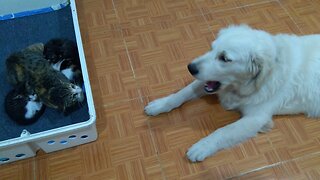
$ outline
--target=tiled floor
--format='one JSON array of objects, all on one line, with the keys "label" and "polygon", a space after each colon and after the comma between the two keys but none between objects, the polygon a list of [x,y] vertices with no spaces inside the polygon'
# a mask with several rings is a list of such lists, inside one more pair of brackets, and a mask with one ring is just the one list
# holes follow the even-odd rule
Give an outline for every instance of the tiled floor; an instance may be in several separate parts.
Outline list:
[{"label": "tiled floor", "polygon": [[231,149],[224,150],[200,163],[190,163],[185,157],[186,149],[198,140],[216,129],[234,121],[240,116],[236,113],[223,111],[215,97],[208,97],[190,102],[171,112],[154,117],[144,116],[143,108],[149,101],[176,91],[193,80],[186,70],[186,65],[195,57],[207,51],[218,30],[226,25],[234,23],[247,23],[254,27],[263,29],[273,33],[294,33],[299,34],[320,33],[320,0],[169,0],[77,0],[77,5],[89,72],[98,116],[97,123],[99,138],[96,142],[49,154],[40,152],[37,157],[0,167],[0,179],[38,179],[70,179],[75,180],[86,179],[95,180],[116,179],[120,180],[131,179],[192,179],[206,179],[210,180],[221,179],[320,179],[320,122],[315,119],[308,119],[303,116],[283,116],[275,117],[275,128],[267,134],[260,134],[250,140]]}]

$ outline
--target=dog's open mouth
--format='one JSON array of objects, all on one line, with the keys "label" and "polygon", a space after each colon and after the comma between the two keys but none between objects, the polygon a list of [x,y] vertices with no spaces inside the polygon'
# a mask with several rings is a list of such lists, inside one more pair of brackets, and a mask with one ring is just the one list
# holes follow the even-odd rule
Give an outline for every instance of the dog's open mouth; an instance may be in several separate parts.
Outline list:
[{"label": "dog's open mouth", "polygon": [[220,82],[216,81],[207,81],[204,87],[204,90],[208,93],[215,93],[219,88],[221,84]]}]

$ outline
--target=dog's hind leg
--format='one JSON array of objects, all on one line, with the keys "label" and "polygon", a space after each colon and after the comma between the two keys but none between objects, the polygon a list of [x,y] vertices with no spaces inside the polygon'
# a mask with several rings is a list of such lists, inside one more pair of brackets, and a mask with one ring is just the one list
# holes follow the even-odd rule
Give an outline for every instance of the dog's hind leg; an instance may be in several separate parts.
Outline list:
[{"label": "dog's hind leg", "polygon": [[198,98],[202,96],[207,95],[206,94],[203,88],[204,88],[204,82],[197,80],[195,80],[187,86],[182,89],[176,93],[170,95],[153,101],[148,104],[145,108],[145,113],[148,115],[154,116],[159,114],[161,113],[168,112],[177,107],[178,107],[185,102],[194,99]]}]

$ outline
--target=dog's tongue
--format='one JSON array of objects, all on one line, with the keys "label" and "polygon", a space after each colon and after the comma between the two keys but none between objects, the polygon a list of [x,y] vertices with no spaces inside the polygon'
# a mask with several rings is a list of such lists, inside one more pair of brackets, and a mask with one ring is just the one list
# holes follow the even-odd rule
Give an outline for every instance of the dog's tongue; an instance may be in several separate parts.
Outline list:
[{"label": "dog's tongue", "polygon": [[213,93],[217,91],[221,84],[219,83],[221,82],[215,81],[210,81],[206,82],[206,83],[204,88],[207,93]]},{"label": "dog's tongue", "polygon": [[213,89],[213,88],[216,84],[218,82],[212,81],[208,81],[206,84],[208,87]]}]

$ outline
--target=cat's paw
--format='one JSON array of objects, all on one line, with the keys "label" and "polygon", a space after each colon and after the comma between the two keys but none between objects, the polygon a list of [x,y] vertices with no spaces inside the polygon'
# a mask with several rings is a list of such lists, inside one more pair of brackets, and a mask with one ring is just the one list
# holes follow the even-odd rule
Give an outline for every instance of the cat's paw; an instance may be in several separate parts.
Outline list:
[{"label": "cat's paw", "polygon": [[202,161],[206,158],[210,156],[216,152],[217,150],[210,140],[210,139],[207,138],[203,138],[203,139],[199,141],[190,147],[187,152],[186,155],[189,160],[193,162],[198,162]]},{"label": "cat's paw", "polygon": [[36,101],[37,97],[37,95],[35,94],[31,95],[29,95],[29,100],[32,101]]},{"label": "cat's paw", "polygon": [[170,96],[158,99],[157,99],[151,102],[146,106],[144,110],[147,115],[151,116],[155,116],[161,113],[167,112],[171,111],[174,107],[171,106],[169,102],[169,97]]}]

